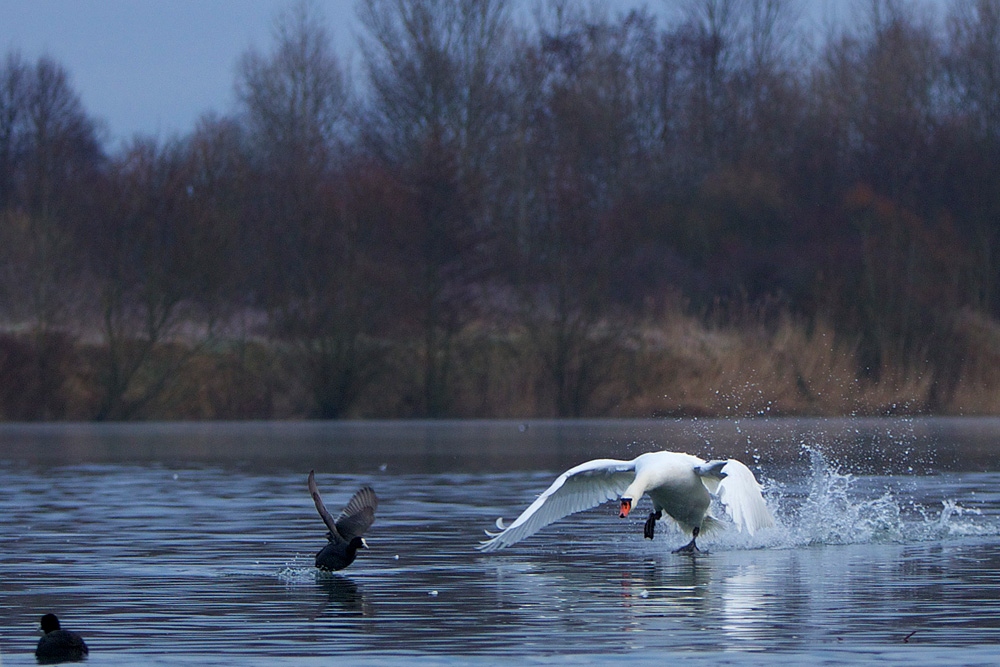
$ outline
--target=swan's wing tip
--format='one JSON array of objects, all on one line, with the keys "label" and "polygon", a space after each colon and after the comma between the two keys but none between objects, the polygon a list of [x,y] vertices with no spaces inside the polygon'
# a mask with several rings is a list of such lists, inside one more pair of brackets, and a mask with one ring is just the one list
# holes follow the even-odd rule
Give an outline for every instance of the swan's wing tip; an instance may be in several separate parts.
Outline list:
[{"label": "swan's wing tip", "polygon": [[491,538],[496,537],[501,534],[506,530],[506,526],[502,517],[498,517],[495,523],[497,530],[493,531],[489,529],[484,529],[484,533]]},{"label": "swan's wing tip", "polygon": [[544,527],[570,514],[594,507],[605,501],[618,497],[635,477],[635,461],[622,461],[610,459],[596,459],[576,466],[558,476],[511,524],[505,524],[501,516],[495,523],[499,532],[485,531],[490,538],[478,548],[483,551],[492,551],[512,545],[534,534]]},{"label": "swan's wing tip", "polygon": [[486,553],[498,550],[507,545],[498,542],[496,538],[500,534],[494,534],[495,536],[491,539],[480,541],[480,543],[475,547],[478,551]]}]

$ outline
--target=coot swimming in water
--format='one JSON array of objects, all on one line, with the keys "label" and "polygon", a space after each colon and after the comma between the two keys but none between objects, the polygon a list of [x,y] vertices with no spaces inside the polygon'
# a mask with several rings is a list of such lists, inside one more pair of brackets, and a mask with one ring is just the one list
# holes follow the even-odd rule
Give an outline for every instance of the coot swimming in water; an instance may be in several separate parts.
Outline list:
[{"label": "coot swimming in water", "polygon": [[61,662],[80,661],[86,658],[89,652],[88,647],[80,635],[75,632],[61,629],[59,620],[56,615],[48,613],[41,617],[41,629],[44,634],[39,640],[35,654],[39,663],[46,664],[52,664]]},{"label": "coot swimming in water", "polygon": [[368,485],[357,491],[336,519],[331,516],[324,504],[316,485],[314,471],[310,471],[308,478],[308,486],[319,514],[329,529],[327,536],[329,543],[316,555],[315,566],[322,570],[341,570],[350,565],[355,559],[359,548],[368,548],[362,536],[374,522],[378,501],[375,491]]}]

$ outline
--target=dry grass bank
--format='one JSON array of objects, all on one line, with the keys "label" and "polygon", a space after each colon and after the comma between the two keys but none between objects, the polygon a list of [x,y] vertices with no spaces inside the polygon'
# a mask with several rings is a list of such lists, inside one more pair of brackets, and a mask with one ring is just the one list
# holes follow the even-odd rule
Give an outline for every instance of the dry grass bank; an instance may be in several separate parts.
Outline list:
[{"label": "dry grass bank", "polygon": [[[580,416],[603,417],[810,415],[817,416],[937,413],[975,415],[1000,414],[1000,322],[968,313],[956,318],[955,339],[962,349],[955,368],[933,370],[920,360],[886,365],[877,372],[878,381],[858,377],[857,343],[836,335],[830,323],[807,324],[784,315],[766,325],[755,321],[712,325],[678,310],[627,329],[572,369],[589,383]],[[155,391],[149,390],[163,378],[155,366],[138,375],[123,400],[139,406],[128,419],[303,419],[314,413],[301,365],[279,347],[260,342],[216,345],[192,355],[176,343],[161,348],[153,361],[167,367],[186,354],[184,364]],[[447,416],[459,418],[524,418],[557,416],[553,379],[521,330],[500,331],[481,325],[465,330],[456,342]],[[94,420],[101,400],[101,349],[63,337],[42,344],[29,334],[0,336],[0,420]],[[344,416],[358,418],[420,417],[419,361],[409,349],[390,348],[383,369]]]},{"label": "dry grass bank", "polygon": [[810,327],[783,316],[776,326],[707,327],[694,318],[673,316],[668,322],[642,330],[641,362],[636,366],[645,370],[641,391],[619,406],[615,413],[625,416],[674,415],[724,416],[793,415],[869,415],[924,411],[928,403],[931,376],[910,368],[883,367],[878,382],[858,378],[856,345],[838,338],[829,324],[820,322]]}]

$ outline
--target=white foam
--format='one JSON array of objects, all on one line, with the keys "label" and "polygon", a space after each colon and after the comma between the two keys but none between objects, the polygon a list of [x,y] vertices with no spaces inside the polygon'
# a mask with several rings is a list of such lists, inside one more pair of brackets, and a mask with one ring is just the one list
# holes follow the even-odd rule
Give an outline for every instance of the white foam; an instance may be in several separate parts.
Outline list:
[{"label": "white foam", "polygon": [[[819,450],[805,445],[802,451],[809,461],[800,477],[786,484],[767,478],[762,479],[765,498],[776,520],[776,527],[765,530],[753,537],[730,530],[705,545],[717,548],[773,548],[824,545],[921,542],[963,536],[1000,535],[1000,518],[984,515],[981,511],[964,507],[954,498],[941,498],[935,506],[921,505],[906,497],[893,482],[899,478],[888,478],[881,489],[878,484],[861,485],[858,477],[842,471]],[[713,507],[713,514],[722,511]]]}]

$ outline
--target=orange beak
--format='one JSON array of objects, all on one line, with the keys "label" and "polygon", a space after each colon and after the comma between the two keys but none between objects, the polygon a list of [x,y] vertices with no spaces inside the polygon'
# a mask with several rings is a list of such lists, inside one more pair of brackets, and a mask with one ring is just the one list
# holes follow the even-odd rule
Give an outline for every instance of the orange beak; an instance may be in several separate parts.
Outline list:
[{"label": "orange beak", "polygon": [[627,498],[621,498],[621,505],[619,517],[623,518],[627,517],[631,509],[632,505],[631,499]]}]

